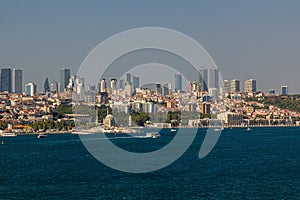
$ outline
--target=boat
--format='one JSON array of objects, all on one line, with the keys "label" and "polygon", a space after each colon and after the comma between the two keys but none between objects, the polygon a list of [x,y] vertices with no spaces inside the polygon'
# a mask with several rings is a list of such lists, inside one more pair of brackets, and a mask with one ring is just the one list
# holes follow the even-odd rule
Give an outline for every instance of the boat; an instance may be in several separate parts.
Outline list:
[{"label": "boat", "polygon": [[154,138],[155,139],[159,137],[161,137],[161,135],[157,132],[151,132],[147,133],[146,137],[150,138]]},{"label": "boat", "polygon": [[249,127],[245,130],[250,131],[251,131],[251,128]]},{"label": "boat", "polygon": [[215,132],[220,131],[223,129],[219,128],[215,128],[214,131],[217,131]]},{"label": "boat", "polygon": [[178,131],[176,130],[178,129],[172,129],[169,131],[174,132]]},{"label": "boat", "polygon": [[47,138],[48,137],[47,134],[42,133],[37,136],[38,139],[43,138]]},{"label": "boat", "polygon": [[13,137],[17,136],[17,134],[12,132],[2,132],[1,135],[3,137]]}]

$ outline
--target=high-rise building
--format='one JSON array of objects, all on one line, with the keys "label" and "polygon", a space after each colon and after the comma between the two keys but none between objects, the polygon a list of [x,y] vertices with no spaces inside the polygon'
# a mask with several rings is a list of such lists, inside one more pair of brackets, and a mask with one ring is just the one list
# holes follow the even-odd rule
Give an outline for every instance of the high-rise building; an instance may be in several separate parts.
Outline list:
[{"label": "high-rise building", "polygon": [[132,85],[131,75],[132,74],[128,73],[126,75],[126,83],[124,84],[128,85],[128,83],[131,87]]},{"label": "high-rise building", "polygon": [[132,79],[133,83],[132,85],[133,87],[134,92],[136,89],[140,87],[140,78],[137,76],[133,76],[133,81]]},{"label": "high-rise building", "polygon": [[215,67],[211,67],[213,68],[209,68],[209,73],[208,84],[208,88],[215,88],[219,89],[219,69]]},{"label": "high-rise building", "polygon": [[60,92],[63,92],[67,87],[69,83],[69,81],[71,77],[71,70],[66,68],[62,68],[60,71]]},{"label": "high-rise building", "polygon": [[154,91],[157,92],[158,94],[162,94],[162,88],[160,83],[157,83],[153,85],[155,86]]},{"label": "high-rise building", "polygon": [[98,84],[98,92],[107,92],[107,90],[106,79],[103,78]]},{"label": "high-rise building", "polygon": [[125,80],[121,79],[119,81],[119,89],[120,89],[124,90],[125,86]]},{"label": "high-rise building", "polygon": [[199,78],[200,90],[203,92],[207,92],[208,90],[208,68],[201,67],[199,70]]},{"label": "high-rise building", "polygon": [[169,95],[169,84],[168,83],[164,83],[162,89],[162,95],[166,96]]},{"label": "high-rise building", "polygon": [[21,94],[23,91],[23,70],[21,69],[15,68],[13,69],[12,82],[12,92],[17,94]]},{"label": "high-rise building", "polygon": [[174,87],[175,91],[175,92],[182,91],[182,75],[180,74],[175,74],[175,89]]},{"label": "high-rise building", "polygon": [[112,94],[116,89],[117,81],[118,80],[114,78],[110,78],[109,85],[109,90]]},{"label": "high-rise building", "polygon": [[9,68],[2,68],[1,71],[1,92],[8,91],[6,92],[11,93],[12,91],[12,82],[11,69]]},{"label": "high-rise building", "polygon": [[44,82],[44,91],[45,93],[50,92],[50,87],[48,78],[47,76]]},{"label": "high-rise building", "polygon": [[31,82],[25,85],[25,90],[26,96],[35,96],[37,89],[36,84]]},{"label": "high-rise building", "polygon": [[246,80],[244,84],[244,91],[248,93],[249,92],[256,92],[256,80],[254,79],[248,79],[250,80]]},{"label": "high-rise building", "polygon": [[234,80],[231,80],[231,92],[234,93],[239,93],[240,91],[240,81],[236,79],[232,79]]},{"label": "high-rise building", "polygon": [[281,86],[281,95],[285,96],[288,95],[288,86]]},{"label": "high-rise building", "polygon": [[230,82],[228,80],[224,80],[223,83],[223,94],[230,93],[231,89],[230,91]]}]

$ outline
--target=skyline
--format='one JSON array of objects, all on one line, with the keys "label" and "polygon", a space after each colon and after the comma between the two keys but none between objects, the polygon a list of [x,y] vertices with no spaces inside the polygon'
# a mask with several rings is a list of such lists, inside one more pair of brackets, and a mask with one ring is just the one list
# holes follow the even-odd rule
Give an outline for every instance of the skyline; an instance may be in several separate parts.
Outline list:
[{"label": "skyline", "polygon": [[[55,80],[51,80],[51,87],[57,87],[58,91],[62,91],[70,85],[74,84],[78,76],[82,81],[85,88],[93,87],[100,89],[99,84],[104,80],[107,85],[111,84],[106,80],[114,80],[120,85],[119,89],[124,89],[125,84],[130,84],[134,88],[139,88],[156,83],[161,85],[168,84],[176,93],[178,90],[186,92],[190,90],[190,84],[197,82],[200,84],[203,91],[208,91],[212,88],[219,88],[226,92],[227,91],[232,93],[262,92],[267,93],[271,91],[275,94],[281,94],[290,95],[289,90],[287,85],[281,85],[279,89],[270,88],[267,90],[262,90],[257,87],[257,82],[254,76],[245,80],[237,79],[228,80],[228,79],[223,80],[218,68],[212,67],[201,67],[198,69],[199,75],[199,80],[186,80],[182,74],[175,71],[173,75],[173,80],[169,82],[163,81],[145,81],[131,70],[119,78],[113,77],[101,77],[97,83],[85,83],[86,77],[80,77],[72,72],[70,68],[63,68],[59,69],[60,77]],[[48,77],[46,75],[42,86],[37,87],[38,84],[32,80],[23,83],[23,69],[19,68],[1,68],[1,79],[0,88],[1,92],[6,91],[10,93],[28,93],[26,87],[29,84],[35,84],[35,93],[42,93],[46,91],[50,92],[50,85]],[[2,78],[2,73],[7,74],[9,72],[9,76],[5,75]],[[287,89],[283,93],[283,88]],[[3,85],[6,89],[2,89]],[[24,85],[24,90],[22,89]]]},{"label": "skyline", "polygon": [[[64,1],[41,2],[35,1],[22,2],[18,1],[2,1],[0,8],[0,25],[2,29],[0,36],[1,45],[0,50],[0,67],[4,68],[10,66],[24,69],[24,83],[34,79],[40,89],[46,76],[51,80],[59,80],[59,68],[68,67],[75,72],[89,52],[100,42],[114,34],[133,28],[147,26],[154,26],[170,28],[187,34],[204,46],[216,62],[221,71],[223,79],[231,80],[237,78],[243,81],[254,77],[258,82],[258,88],[267,91],[272,88],[279,92],[281,86],[288,85],[290,93],[300,93],[298,73],[300,72],[298,55],[300,43],[299,37],[300,29],[298,25],[300,21],[299,13],[300,1],[283,2],[279,1],[268,1],[262,2],[258,1],[244,2],[235,1],[225,2],[194,2],[187,4],[176,2],[148,2],[143,4],[137,1],[132,1],[115,4],[111,2],[100,3],[96,2],[85,3]],[[112,14],[110,10],[116,11]],[[78,16],[77,13],[84,13]]]}]

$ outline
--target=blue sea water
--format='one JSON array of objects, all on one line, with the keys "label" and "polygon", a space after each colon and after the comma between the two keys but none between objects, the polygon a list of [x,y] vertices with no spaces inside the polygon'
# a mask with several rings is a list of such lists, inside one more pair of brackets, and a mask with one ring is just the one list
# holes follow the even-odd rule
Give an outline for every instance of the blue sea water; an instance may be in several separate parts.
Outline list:
[{"label": "blue sea water", "polygon": [[[300,128],[255,128],[249,132],[244,129],[225,129],[215,147],[209,155],[202,159],[198,159],[198,153],[206,133],[204,129],[198,130],[198,134],[193,143],[185,154],[175,162],[167,167],[157,171],[143,174],[135,174],[120,172],[110,168],[97,161],[85,148],[77,135],[65,134],[54,134],[45,139],[38,139],[33,135],[26,135],[13,138],[3,138],[4,144],[0,146],[0,199],[300,199]],[[168,130],[163,130],[159,139],[142,138],[138,139],[128,138],[116,138],[111,141],[125,149],[136,152],[146,152],[161,148],[171,140],[174,134]],[[186,129],[186,135],[195,130]]]}]

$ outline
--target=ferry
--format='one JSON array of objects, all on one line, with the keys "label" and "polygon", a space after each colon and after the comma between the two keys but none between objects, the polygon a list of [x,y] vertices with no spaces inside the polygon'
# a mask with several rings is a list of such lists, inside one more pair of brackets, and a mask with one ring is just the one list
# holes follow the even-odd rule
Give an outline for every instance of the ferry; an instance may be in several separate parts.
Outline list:
[{"label": "ferry", "polygon": [[161,137],[161,135],[157,132],[151,132],[147,133],[146,137],[150,138],[154,138],[155,139],[159,137]]},{"label": "ferry", "polygon": [[37,136],[38,139],[43,138],[47,138],[48,137],[47,134],[42,133]]},{"label": "ferry", "polygon": [[2,132],[1,135],[3,137],[13,137],[17,136],[17,134],[12,132]]}]

